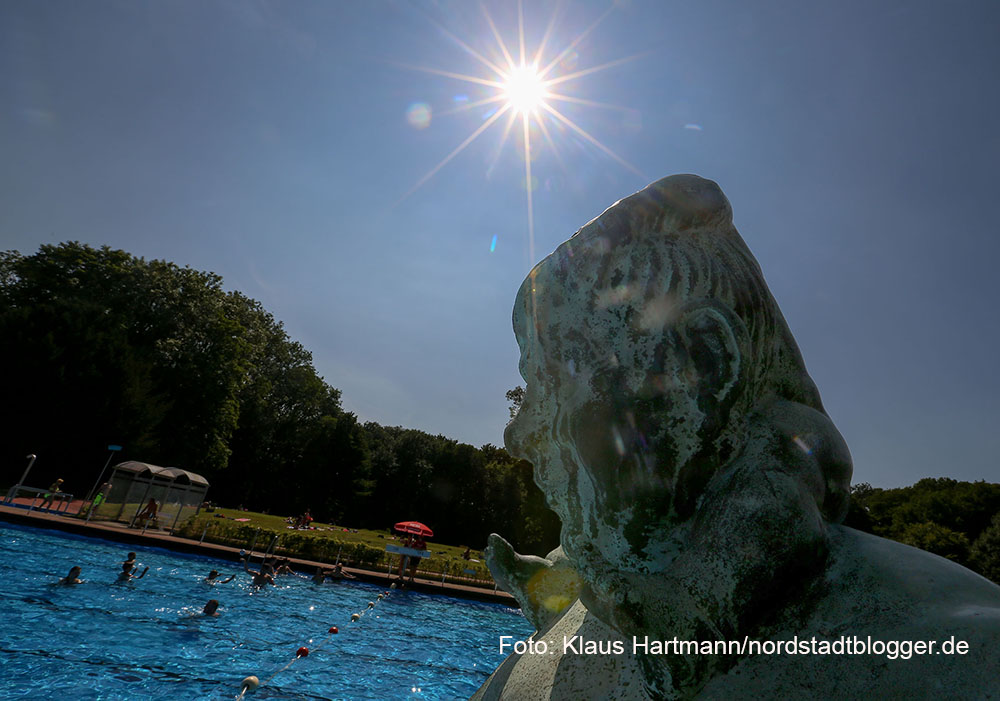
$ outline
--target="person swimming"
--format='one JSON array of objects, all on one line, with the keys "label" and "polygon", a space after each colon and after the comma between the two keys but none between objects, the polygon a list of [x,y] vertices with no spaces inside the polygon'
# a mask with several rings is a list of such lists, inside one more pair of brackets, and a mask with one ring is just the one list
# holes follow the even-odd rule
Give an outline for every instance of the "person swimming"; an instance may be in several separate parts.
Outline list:
[{"label": "person swimming", "polygon": [[66,577],[59,580],[56,584],[69,586],[83,583],[84,580],[80,579],[79,576],[81,574],[82,570],[80,566],[73,566]]},{"label": "person swimming", "polygon": [[274,569],[274,575],[296,574],[290,565],[290,560],[286,557],[278,560]]},{"label": "person swimming", "polygon": [[202,581],[210,585],[214,585],[218,583],[225,584],[233,580],[237,576],[234,572],[227,580],[219,580],[220,574],[216,569],[212,569],[207,577]]},{"label": "person swimming", "polygon": [[203,609],[202,614],[206,616],[217,617],[220,615],[217,610],[219,606],[219,602],[215,599],[210,599],[206,604]]},{"label": "person swimming", "polygon": [[117,578],[117,582],[128,582],[134,580],[142,579],[150,568],[147,566],[140,575],[136,576],[134,573],[138,570],[138,566],[134,566],[134,560],[130,560],[122,563],[122,569]]},{"label": "person swimming", "polygon": [[343,570],[343,566],[339,563],[337,563],[332,571],[329,572],[327,576],[332,580],[336,581],[344,579],[356,579],[355,576]]},{"label": "person swimming", "polygon": [[259,571],[250,569],[248,562],[245,558],[243,561],[245,571],[251,574],[253,577],[251,585],[259,589],[269,584],[274,586],[275,582],[273,576],[273,567],[267,563],[263,563]]}]

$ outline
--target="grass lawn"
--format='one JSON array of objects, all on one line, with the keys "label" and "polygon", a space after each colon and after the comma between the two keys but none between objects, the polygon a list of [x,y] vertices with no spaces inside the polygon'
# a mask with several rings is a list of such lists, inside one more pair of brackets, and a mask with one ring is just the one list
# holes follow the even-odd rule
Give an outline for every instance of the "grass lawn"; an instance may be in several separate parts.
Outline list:
[{"label": "grass lawn", "polygon": [[[291,528],[283,516],[216,507],[212,512],[204,511],[186,520],[178,530],[178,535],[199,540],[204,531],[207,540],[224,543],[249,550],[255,536],[254,552],[259,554],[268,549],[273,539],[278,536],[275,551],[294,557],[324,561],[335,559],[338,552],[346,562],[361,556],[363,561],[356,564],[376,569],[387,569],[390,563],[385,551],[387,545],[405,545],[405,536],[393,533],[363,529],[350,529],[344,526],[313,521],[310,530]],[[419,570],[429,576],[440,576],[447,571],[449,581],[459,581],[465,577],[492,582],[480,551],[472,551],[471,558],[479,562],[463,560],[465,547],[436,543],[431,540],[426,545],[432,556],[421,561]],[[465,572],[470,569],[475,573]]]}]

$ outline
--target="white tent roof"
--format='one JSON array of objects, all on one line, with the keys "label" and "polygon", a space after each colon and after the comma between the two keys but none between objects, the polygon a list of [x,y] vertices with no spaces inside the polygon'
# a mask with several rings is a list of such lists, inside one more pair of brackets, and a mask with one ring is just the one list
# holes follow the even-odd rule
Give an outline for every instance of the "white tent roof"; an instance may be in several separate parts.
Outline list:
[{"label": "white tent roof", "polygon": [[186,482],[206,487],[210,485],[204,477],[196,473],[173,467],[163,467],[135,461],[127,461],[115,465],[114,469],[133,473],[141,475],[148,474],[148,476],[182,483]]}]

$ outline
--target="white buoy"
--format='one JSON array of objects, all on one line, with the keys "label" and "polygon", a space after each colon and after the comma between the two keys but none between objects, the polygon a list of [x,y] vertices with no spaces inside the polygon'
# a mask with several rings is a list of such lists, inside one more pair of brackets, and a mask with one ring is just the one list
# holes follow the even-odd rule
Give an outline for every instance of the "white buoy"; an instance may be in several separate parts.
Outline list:
[{"label": "white buoy", "polygon": [[351,622],[355,622],[359,620],[361,616],[357,613],[353,613],[351,616]]},{"label": "white buoy", "polygon": [[258,677],[254,676],[248,676],[242,681],[241,686],[241,690],[255,690],[259,685],[259,681]]}]

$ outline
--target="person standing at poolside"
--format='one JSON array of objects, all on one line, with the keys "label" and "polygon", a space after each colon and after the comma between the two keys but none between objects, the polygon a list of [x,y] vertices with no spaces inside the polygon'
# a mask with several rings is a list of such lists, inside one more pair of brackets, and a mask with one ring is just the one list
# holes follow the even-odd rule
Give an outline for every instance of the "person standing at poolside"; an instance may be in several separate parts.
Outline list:
[{"label": "person standing at poolside", "polygon": [[51,505],[56,495],[61,493],[61,487],[64,480],[60,478],[49,487],[48,492],[44,494],[44,498],[39,508],[48,509]]},{"label": "person standing at poolside", "polygon": [[102,484],[99,488],[94,498],[91,503],[88,513],[95,511],[101,504],[105,502],[113,487],[112,483],[109,481]]},{"label": "person standing at poolside", "polygon": [[[402,580],[404,576],[404,569],[407,565],[409,559],[413,559],[409,557],[411,556],[401,555],[399,557],[399,563],[397,571],[397,579]],[[415,539],[413,535],[408,535],[403,547],[408,548],[414,547]]]},{"label": "person standing at poolside", "polygon": [[[409,580],[413,583],[419,563],[422,558],[418,556],[412,556],[409,569],[410,575]],[[417,536],[412,547],[417,550],[421,551],[426,550],[426,543],[422,536]]]}]

